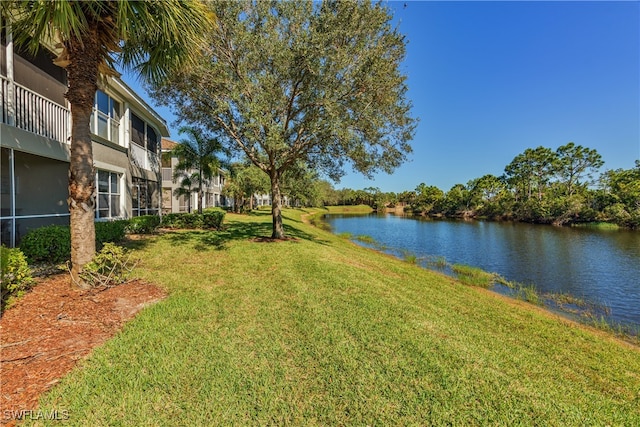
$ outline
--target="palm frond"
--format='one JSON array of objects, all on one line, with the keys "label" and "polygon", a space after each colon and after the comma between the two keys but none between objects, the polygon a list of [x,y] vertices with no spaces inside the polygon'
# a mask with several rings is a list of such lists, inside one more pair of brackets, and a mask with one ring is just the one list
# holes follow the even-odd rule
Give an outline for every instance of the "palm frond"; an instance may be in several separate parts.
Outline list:
[{"label": "palm frond", "polygon": [[[195,0],[130,1],[94,0],[81,1],[67,0],[1,0],[0,11],[11,25],[16,44],[23,45],[33,53],[40,49],[43,42],[52,46],[64,47],[67,41],[74,40],[81,43],[90,31],[95,31],[101,57],[100,72],[105,75],[116,75],[114,64],[118,58],[124,67],[139,71],[143,79],[150,82],[159,81],[188,62],[202,42],[206,28],[216,22],[202,2]],[[66,63],[64,52],[58,62],[63,67]]]}]

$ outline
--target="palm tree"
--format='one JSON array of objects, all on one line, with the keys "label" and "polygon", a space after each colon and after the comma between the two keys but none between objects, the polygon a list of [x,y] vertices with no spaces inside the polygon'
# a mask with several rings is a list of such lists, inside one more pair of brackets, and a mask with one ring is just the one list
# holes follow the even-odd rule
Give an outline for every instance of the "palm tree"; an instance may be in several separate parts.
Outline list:
[{"label": "palm tree", "polygon": [[198,200],[198,212],[202,214],[202,209],[204,196],[203,187],[204,183],[212,179],[220,168],[221,164],[215,154],[223,151],[222,146],[217,139],[209,137],[198,128],[190,127],[181,127],[179,133],[188,135],[192,138],[182,140],[171,150],[171,155],[178,158],[178,163],[175,168],[174,175],[174,182],[187,176],[189,180],[189,187],[193,184],[197,183]]},{"label": "palm tree", "polygon": [[193,193],[198,191],[198,189],[193,187],[194,181],[197,182],[197,177],[189,174],[185,172],[176,172],[173,178],[174,182],[179,181],[180,186],[174,190],[174,195],[179,198],[179,197],[184,196],[187,204],[187,212],[191,214],[191,196]]},{"label": "palm tree", "polygon": [[79,276],[85,264],[91,260],[95,252],[94,209],[95,178],[90,127],[90,119],[99,77],[118,75],[113,66],[117,61],[125,67],[136,70],[146,83],[160,82],[175,70],[185,66],[192,54],[197,51],[200,38],[211,21],[204,5],[196,0],[132,1],[98,0],[84,1],[62,0],[3,0],[0,7],[3,16],[11,25],[15,43],[24,45],[35,53],[43,43],[55,44],[62,51],[54,63],[66,69],[69,89],[65,95],[70,104],[72,125],[71,132],[69,182],[69,201],[71,236],[71,275],[73,283],[81,288],[86,286]]}]

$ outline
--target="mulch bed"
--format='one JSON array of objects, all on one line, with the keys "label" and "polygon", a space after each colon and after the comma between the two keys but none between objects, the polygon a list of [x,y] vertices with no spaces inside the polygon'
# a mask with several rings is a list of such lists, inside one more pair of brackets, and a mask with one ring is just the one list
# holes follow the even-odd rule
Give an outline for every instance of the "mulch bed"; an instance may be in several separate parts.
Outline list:
[{"label": "mulch bed", "polygon": [[37,409],[39,396],[53,386],[93,349],[117,333],[125,322],[131,319],[143,308],[166,297],[165,291],[151,284],[137,280],[113,287],[84,291],[72,288],[68,274],[60,274],[38,280],[37,286],[4,313],[0,319],[0,424],[13,426],[17,413]]}]

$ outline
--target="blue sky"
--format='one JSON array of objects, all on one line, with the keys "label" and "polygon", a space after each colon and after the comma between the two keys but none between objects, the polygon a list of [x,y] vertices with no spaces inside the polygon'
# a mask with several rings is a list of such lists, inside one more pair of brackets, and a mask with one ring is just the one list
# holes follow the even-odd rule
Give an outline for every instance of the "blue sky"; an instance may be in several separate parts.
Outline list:
[{"label": "blue sky", "polygon": [[[487,174],[502,175],[505,166],[526,149],[542,145],[553,149],[570,142],[598,150],[605,162],[604,169],[633,168],[635,159],[640,159],[640,2],[580,2],[576,1],[552,2],[487,1],[457,2],[406,1],[388,3],[394,14],[394,21],[408,41],[406,58],[400,69],[408,78],[408,96],[413,104],[413,115],[420,120],[412,145],[413,151],[408,161],[391,175],[380,174],[370,181],[346,168],[347,174],[334,188],[354,188],[377,187],[386,192],[411,190],[422,182],[447,191],[456,183],[466,184],[470,180]],[[180,139],[171,109],[156,108],[170,125],[172,139]],[[124,80],[154,105],[134,79],[125,74]]]}]

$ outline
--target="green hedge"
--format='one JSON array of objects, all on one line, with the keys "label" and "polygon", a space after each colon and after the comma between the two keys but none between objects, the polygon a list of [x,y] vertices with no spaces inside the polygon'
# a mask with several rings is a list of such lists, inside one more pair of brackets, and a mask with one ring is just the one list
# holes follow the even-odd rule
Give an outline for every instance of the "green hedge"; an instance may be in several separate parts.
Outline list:
[{"label": "green hedge", "polygon": [[57,263],[64,262],[70,258],[71,245],[70,242],[70,230],[68,226],[64,226],[52,225],[30,230],[21,240],[19,247],[25,255],[30,263],[44,262]]},{"label": "green hedge", "polygon": [[[70,237],[70,228],[67,226],[52,225],[31,230],[22,238],[19,247],[25,255],[30,263],[44,262],[51,263],[61,263],[70,259],[71,248]],[[107,242],[116,242],[120,241],[124,238],[128,220],[117,220],[119,221],[101,222],[95,222],[96,245],[98,250]]]},{"label": "green hedge", "polygon": [[140,216],[129,219],[127,229],[127,233],[140,234],[149,234],[156,230],[160,224],[161,220],[159,216],[155,215],[147,215],[143,216]]},{"label": "green hedge", "polygon": [[[136,217],[130,219],[95,223],[96,239],[97,250],[100,250],[105,243],[121,241],[125,236],[125,232],[141,234],[151,233],[160,225],[167,228],[208,229],[220,229],[224,220],[225,211],[215,208],[213,209],[205,209],[202,214],[194,213],[172,213],[164,215],[161,220],[159,216],[151,215]],[[53,225],[31,230],[23,237],[19,246],[29,263],[45,262],[50,263],[61,263],[70,259],[71,246],[70,241],[70,230],[68,226],[61,226]]]},{"label": "green hedge", "polygon": [[163,215],[162,219],[161,226],[166,228],[183,229],[220,229],[224,220],[225,212],[219,209],[212,209],[208,210],[204,210],[202,214],[196,213],[171,213]]},{"label": "green hedge", "polygon": [[115,220],[117,221],[99,222],[95,222],[96,242],[97,248],[99,251],[105,243],[112,242],[118,242],[124,239],[130,220]]}]

